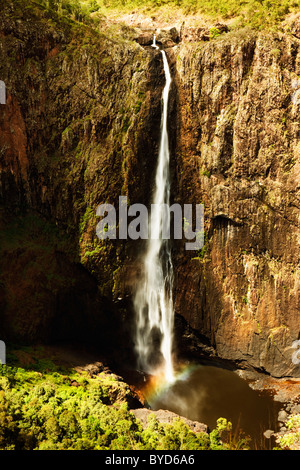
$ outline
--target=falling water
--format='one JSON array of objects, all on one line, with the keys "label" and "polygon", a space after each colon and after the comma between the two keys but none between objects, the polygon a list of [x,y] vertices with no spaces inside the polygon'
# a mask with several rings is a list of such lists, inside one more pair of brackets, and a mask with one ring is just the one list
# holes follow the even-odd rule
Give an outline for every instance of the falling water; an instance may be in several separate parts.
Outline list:
[{"label": "falling water", "polygon": [[[165,380],[171,383],[174,379],[172,356],[173,310],[172,290],[173,280],[173,271],[170,246],[168,240],[162,238],[163,224],[167,223],[163,205],[169,205],[170,196],[169,153],[169,145],[167,127],[167,117],[168,101],[171,78],[167,58],[165,52],[161,50],[166,81],[162,96],[163,106],[161,120],[161,134],[154,195],[151,207],[151,216],[149,222],[150,234],[144,259],[144,275],[138,287],[135,299],[135,307],[137,314],[136,347],[140,367],[146,372],[153,374],[159,373],[163,375]],[[159,50],[154,37],[152,46]]]}]

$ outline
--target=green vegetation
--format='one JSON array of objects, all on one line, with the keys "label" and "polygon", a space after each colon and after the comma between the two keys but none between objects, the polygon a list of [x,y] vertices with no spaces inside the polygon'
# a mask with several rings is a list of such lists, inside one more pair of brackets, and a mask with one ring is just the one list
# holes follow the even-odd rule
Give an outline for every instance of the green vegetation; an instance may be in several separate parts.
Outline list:
[{"label": "green vegetation", "polygon": [[219,36],[221,33],[219,29],[215,27],[213,27],[212,29],[211,27],[209,34],[210,32],[210,39],[213,39]]},{"label": "green vegetation", "polygon": [[[257,29],[265,29],[277,25],[284,20],[287,15],[291,13],[296,12],[300,5],[299,0],[249,0],[242,2],[235,0],[229,0],[222,2],[215,0],[174,0],[170,1],[166,0],[38,0],[38,2],[47,8],[54,9],[58,14],[68,16],[72,19],[88,23],[99,23],[112,12],[119,13],[131,12],[138,9],[143,13],[150,16],[154,12],[162,12],[166,20],[176,13],[186,15],[201,15],[205,18],[215,20],[228,20],[235,19],[235,27],[242,27],[247,25]],[[219,35],[215,28],[211,33],[212,36]]]},{"label": "green vegetation", "polygon": [[105,450],[110,449],[159,450],[190,450],[229,449],[232,443],[222,442],[225,435],[231,431],[231,423],[220,417],[215,428],[210,434],[193,432],[182,420],[177,419],[171,424],[160,424],[154,414],[150,415],[147,428],[143,429],[141,424],[129,410],[129,404],[132,393],[130,387],[119,378],[110,373],[101,372],[91,375],[86,372],[78,372],[56,366],[51,360],[43,358],[38,351],[29,349],[17,352],[19,357],[30,358],[30,366],[19,367],[15,359],[12,360],[13,366],[0,365],[0,450]]},{"label": "green vegetation", "polygon": [[80,234],[82,234],[86,229],[89,223],[90,219],[95,218],[95,211],[93,208],[89,207],[87,207],[85,212],[81,218],[80,224],[79,227]]},{"label": "green vegetation", "polygon": [[200,248],[202,249],[198,251],[198,256],[200,259],[204,259],[204,258],[208,251],[208,247],[207,244],[204,244],[202,248]]},{"label": "green vegetation", "polygon": [[286,424],[286,426],[289,431],[289,432],[279,437],[278,441],[280,445],[280,447],[286,450],[299,450],[300,448],[300,414],[298,414],[290,417]]},{"label": "green vegetation", "polygon": [[207,177],[210,178],[211,176],[211,174],[209,170],[205,169],[202,171],[202,175]]}]

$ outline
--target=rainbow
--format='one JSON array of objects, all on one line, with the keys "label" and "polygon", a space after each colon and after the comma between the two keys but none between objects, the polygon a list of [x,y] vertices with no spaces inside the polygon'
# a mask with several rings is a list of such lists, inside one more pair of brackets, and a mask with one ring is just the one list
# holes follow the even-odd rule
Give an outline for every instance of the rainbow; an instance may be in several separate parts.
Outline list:
[{"label": "rainbow", "polygon": [[184,363],[177,366],[177,370],[174,375],[174,380],[170,382],[166,380],[164,372],[159,370],[154,374],[149,377],[146,384],[142,389],[142,393],[150,407],[153,402],[163,395],[179,381],[186,381],[190,376],[199,366],[199,365],[192,363],[193,364],[188,364]]}]

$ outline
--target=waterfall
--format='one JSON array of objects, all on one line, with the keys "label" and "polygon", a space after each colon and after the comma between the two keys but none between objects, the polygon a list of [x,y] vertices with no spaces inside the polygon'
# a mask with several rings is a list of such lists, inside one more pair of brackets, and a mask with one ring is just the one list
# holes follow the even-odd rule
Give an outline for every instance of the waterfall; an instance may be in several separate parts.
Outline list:
[{"label": "waterfall", "polygon": [[[174,316],[172,295],[173,277],[173,269],[171,255],[170,242],[162,237],[163,226],[166,222],[166,214],[164,210],[164,205],[169,205],[170,198],[169,149],[169,144],[167,126],[167,116],[169,92],[171,81],[171,76],[165,51],[161,51],[166,82],[163,90],[162,99],[161,134],[153,200],[151,206],[151,215],[149,219],[149,228],[150,233],[143,262],[144,271],[143,276],[138,286],[134,302],[137,317],[136,332],[136,349],[138,356],[140,368],[151,374],[163,374],[165,380],[171,383],[174,379],[172,356],[173,318]],[[154,37],[152,46],[159,49]]]}]

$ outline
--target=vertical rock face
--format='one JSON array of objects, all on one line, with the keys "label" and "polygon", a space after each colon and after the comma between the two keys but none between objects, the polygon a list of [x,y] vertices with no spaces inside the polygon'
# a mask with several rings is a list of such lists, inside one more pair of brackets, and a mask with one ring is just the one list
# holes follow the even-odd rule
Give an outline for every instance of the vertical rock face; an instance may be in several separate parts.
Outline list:
[{"label": "vertical rock face", "polygon": [[189,259],[181,246],[178,252],[176,263],[177,268],[176,311],[182,315],[193,328],[208,338],[220,356],[246,363],[275,375],[300,375],[299,365],[292,363],[293,341],[298,339],[300,333],[299,284],[299,194],[300,172],[300,41],[292,36],[262,35],[255,37],[248,33],[230,34],[208,43],[178,45],[173,51],[176,56],[178,97],[177,102],[177,134],[178,140],[176,152],[177,197],[183,202],[205,203],[205,247]]},{"label": "vertical rock face", "polygon": [[147,203],[149,198],[149,181],[154,170],[160,122],[160,100],[163,83],[163,74],[160,54],[121,37],[112,39],[92,29],[67,20],[36,5],[25,8],[25,2],[4,1],[1,5],[0,32],[0,76],[7,88],[7,104],[0,107],[0,144],[1,306],[0,319],[1,331],[14,339],[30,341],[61,337],[73,329],[77,338],[84,329],[87,335],[104,333],[111,315],[111,323],[116,322],[113,312],[112,298],[119,294],[115,290],[118,273],[125,260],[130,256],[130,246],[123,241],[100,241],[96,235],[97,218],[96,211],[99,204],[109,203],[118,208],[118,196],[127,196],[130,204],[137,202]]}]

